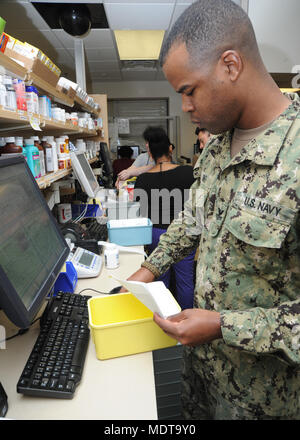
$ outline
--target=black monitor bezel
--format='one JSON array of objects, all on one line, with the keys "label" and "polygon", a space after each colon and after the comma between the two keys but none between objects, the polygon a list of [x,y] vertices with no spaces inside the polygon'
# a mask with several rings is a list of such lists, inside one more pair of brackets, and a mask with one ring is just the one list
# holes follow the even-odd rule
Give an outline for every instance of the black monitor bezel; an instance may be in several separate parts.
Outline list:
[{"label": "black monitor bezel", "polygon": [[2,168],[23,163],[35,189],[37,196],[40,200],[41,204],[48,213],[50,221],[56,230],[58,237],[61,241],[64,248],[52,272],[45,281],[38,292],[29,309],[27,309],[22,301],[0,265],[0,305],[8,319],[18,327],[21,328],[26,328],[30,326],[54,284],[69,254],[69,248],[60,229],[47,204],[38,185],[29,168],[25,160],[22,156],[17,156],[10,158],[0,159],[0,173]]}]

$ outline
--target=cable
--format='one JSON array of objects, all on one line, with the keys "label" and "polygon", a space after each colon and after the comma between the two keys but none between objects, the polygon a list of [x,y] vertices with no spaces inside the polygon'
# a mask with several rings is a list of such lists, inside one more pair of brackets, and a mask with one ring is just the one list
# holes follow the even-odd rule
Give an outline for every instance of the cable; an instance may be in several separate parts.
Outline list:
[{"label": "cable", "polygon": [[103,294],[108,295],[111,293],[109,292],[105,292],[99,291],[95,289],[91,288],[86,288],[82,290],[77,294],[81,295],[83,293],[81,292],[88,291],[93,291],[99,294]]},{"label": "cable", "polygon": [[5,341],[5,342],[10,340],[16,337],[24,334],[27,333],[27,332],[34,323],[41,319],[41,317],[40,317],[36,319],[31,323],[31,325],[29,327],[22,329],[19,330],[16,334],[9,337],[2,341],[0,341],[0,343]]}]

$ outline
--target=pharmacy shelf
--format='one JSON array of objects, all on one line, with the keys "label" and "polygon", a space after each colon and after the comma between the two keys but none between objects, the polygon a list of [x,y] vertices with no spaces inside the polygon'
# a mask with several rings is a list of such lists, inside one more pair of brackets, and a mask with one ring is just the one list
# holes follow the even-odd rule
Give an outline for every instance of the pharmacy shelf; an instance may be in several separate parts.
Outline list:
[{"label": "pharmacy shelf", "polygon": [[37,179],[36,180],[37,183],[40,189],[45,189],[51,186],[52,183],[65,177],[72,173],[73,169],[65,169],[61,170],[56,171],[58,172],[50,173]]},{"label": "pharmacy shelf", "polygon": [[91,113],[98,117],[100,113],[101,109],[98,111],[97,111],[92,107],[90,106],[77,96],[74,97],[74,102],[78,104],[78,105],[86,110]]},{"label": "pharmacy shelf", "polygon": [[[52,183],[61,179],[69,175],[73,172],[73,171],[72,167],[68,169],[59,170],[56,172],[50,173],[44,176],[37,179],[36,180],[37,183],[40,189],[43,190],[50,187]],[[98,160],[97,156],[96,158],[90,159],[89,160],[90,165]]]},{"label": "pharmacy shelf", "polygon": [[64,105],[71,107],[73,107],[74,103],[74,100],[66,95],[65,93],[61,92],[58,90],[53,86],[32,72],[27,74],[26,80],[26,84],[33,84],[39,89],[40,89],[56,101]]},{"label": "pharmacy shelf", "polygon": [[25,80],[27,74],[27,70],[19,64],[12,59],[8,57],[1,52],[0,53],[0,73],[3,74],[13,75],[21,79]]},{"label": "pharmacy shelf", "polygon": [[[52,119],[46,118],[38,114],[30,114],[26,111],[12,111],[4,107],[0,106],[0,136],[10,135],[12,131],[20,133],[25,131],[32,130],[37,134],[42,134],[52,132],[64,133],[72,135],[97,136],[98,132],[97,130],[90,130],[86,128],[75,126],[70,122],[63,123],[63,122]],[[35,128],[34,123],[38,124]],[[39,126],[40,130],[36,130]]]}]

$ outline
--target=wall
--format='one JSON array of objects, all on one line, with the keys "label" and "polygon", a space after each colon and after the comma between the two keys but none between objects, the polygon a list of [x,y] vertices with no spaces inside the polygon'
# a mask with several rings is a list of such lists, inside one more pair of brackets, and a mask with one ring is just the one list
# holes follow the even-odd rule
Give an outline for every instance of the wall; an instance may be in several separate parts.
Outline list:
[{"label": "wall", "polygon": [[182,112],[181,107],[181,96],[174,91],[167,81],[130,81],[126,82],[106,82],[100,83],[94,82],[93,86],[88,86],[88,93],[102,93],[107,94],[108,99],[137,98],[169,98],[169,116],[180,116],[181,147],[181,155],[192,158],[193,154],[193,145],[196,141],[195,130],[195,126],[191,124],[189,115]]},{"label": "wall", "polygon": [[300,55],[299,51],[300,31],[299,21],[300,13],[300,0],[249,0],[249,6],[248,13],[253,25],[263,60],[269,72],[276,72],[291,73],[293,66],[300,64]]}]

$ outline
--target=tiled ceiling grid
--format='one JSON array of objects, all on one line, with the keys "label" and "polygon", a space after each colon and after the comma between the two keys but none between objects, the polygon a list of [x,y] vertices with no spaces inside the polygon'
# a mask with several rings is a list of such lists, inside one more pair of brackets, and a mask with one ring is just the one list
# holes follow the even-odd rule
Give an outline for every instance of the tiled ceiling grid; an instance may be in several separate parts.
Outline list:
[{"label": "tiled ceiling grid", "polygon": [[[152,30],[161,29],[167,31],[178,17],[194,0],[106,0],[102,2],[98,0],[81,1],[44,0],[44,3],[103,3],[110,29],[91,29],[90,33],[83,39],[85,50],[87,83],[109,81],[157,81],[165,79],[159,67],[148,67],[138,70],[136,68],[122,69],[116,46],[113,30],[124,29],[148,29]],[[5,31],[14,37],[32,44],[39,48],[62,69],[62,75],[74,81],[76,80],[74,50],[74,38],[61,29],[51,29],[29,0],[0,0],[0,14],[7,22]]]}]

